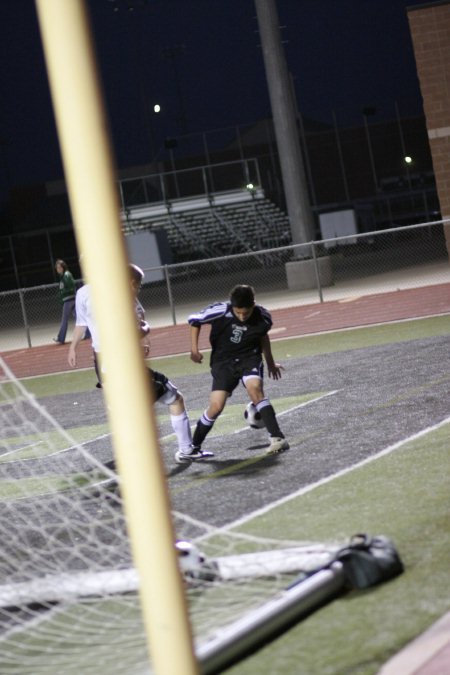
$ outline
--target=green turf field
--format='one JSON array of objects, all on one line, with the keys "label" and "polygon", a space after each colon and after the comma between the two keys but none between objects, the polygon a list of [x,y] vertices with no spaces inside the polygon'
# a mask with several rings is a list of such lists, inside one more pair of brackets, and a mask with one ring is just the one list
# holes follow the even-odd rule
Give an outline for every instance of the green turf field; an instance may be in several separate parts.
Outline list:
[{"label": "green turf field", "polygon": [[[262,512],[249,510],[247,517],[239,519],[238,531],[257,537],[326,542],[344,540],[355,533],[384,534],[393,540],[405,566],[405,572],[396,579],[369,590],[349,592],[314,613],[258,652],[227,671],[236,675],[375,675],[385,661],[449,610],[450,492],[450,409],[447,384],[449,380],[448,360],[442,359],[439,372],[415,381],[413,360],[408,382],[397,389],[386,388],[386,398],[376,405],[367,404],[355,422],[369,427],[375,414],[389,421],[392,410],[411,410],[419,415],[425,401],[433,411],[438,402],[442,411],[439,424],[424,423],[419,433],[400,428],[401,441],[359,462],[354,460],[345,467],[296,490],[293,483],[289,495],[268,500]],[[303,365],[309,357],[330,358],[346,352],[346,363],[363,361],[360,350],[379,349],[421,340],[415,358],[427,358],[426,340],[450,335],[450,317],[443,316],[273,342],[274,356],[289,368],[290,362],[295,363],[301,377]],[[217,486],[229,481],[230,499],[237,498],[241,484],[253,486],[283,481],[283,460],[269,467],[259,456],[244,456],[238,461],[230,460],[213,466],[209,472],[191,471],[170,476],[169,483],[177,507],[184,506],[188,512],[197,492],[205,491],[207,504],[217,497]],[[26,387],[39,398],[88,392],[92,390],[93,376],[91,370],[26,379]],[[207,373],[208,365],[193,365],[186,355],[152,361],[152,366],[174,379]],[[279,414],[304,404],[312,404],[330,391],[324,389],[311,390],[306,393],[273,396]],[[229,441],[232,433],[241,422],[242,404],[233,400],[215,429],[217,437]],[[81,441],[104,434],[107,428],[98,421],[75,425],[69,432]],[[21,481],[5,481],[0,488],[0,500],[14,498]],[[318,438],[333,443],[333,422],[326,420],[316,433]],[[65,490],[64,481],[49,476],[46,488],[51,491]],[[27,490],[43,491],[42,481],[27,477]],[[192,393],[190,410],[194,421],[202,408]],[[29,436],[30,449],[22,451],[25,458],[42,451],[33,446],[37,439]],[[394,369],[398,353],[387,352],[381,356]],[[311,436],[299,429],[299,449],[306,447]],[[376,423],[370,437],[372,442],[377,430]],[[396,424],[410,418],[397,418]]]},{"label": "green turf field", "polygon": [[259,672],[269,672],[274,675],[292,673],[311,675],[355,673],[359,675],[373,675],[388,659],[450,609],[448,590],[450,583],[449,555],[450,547],[449,489],[450,461],[448,442],[450,435],[450,417],[448,423],[415,441],[411,441],[392,452],[291,500],[248,523],[243,529],[248,532],[269,536],[282,528],[284,536],[301,536],[306,540],[321,539],[325,541],[351,533],[366,532],[373,534],[387,533],[396,545],[405,566],[405,572],[397,578],[373,589],[351,592],[315,613],[254,656],[229,671],[238,675],[253,675]]}]

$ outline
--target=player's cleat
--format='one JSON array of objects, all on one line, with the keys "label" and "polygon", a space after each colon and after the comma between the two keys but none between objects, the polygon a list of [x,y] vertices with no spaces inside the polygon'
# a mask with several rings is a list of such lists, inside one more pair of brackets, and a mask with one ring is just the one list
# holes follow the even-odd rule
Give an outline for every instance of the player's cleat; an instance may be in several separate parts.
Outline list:
[{"label": "player's cleat", "polygon": [[201,460],[208,459],[215,455],[211,452],[203,451],[199,448],[192,446],[192,453],[185,453],[180,450],[175,453],[175,459],[177,463],[181,464],[185,463],[189,463],[193,461],[197,461]]},{"label": "player's cleat", "polygon": [[265,454],[270,455],[278,454],[284,451],[289,449],[289,445],[288,441],[284,438],[271,437],[271,442],[269,447],[267,449]]}]

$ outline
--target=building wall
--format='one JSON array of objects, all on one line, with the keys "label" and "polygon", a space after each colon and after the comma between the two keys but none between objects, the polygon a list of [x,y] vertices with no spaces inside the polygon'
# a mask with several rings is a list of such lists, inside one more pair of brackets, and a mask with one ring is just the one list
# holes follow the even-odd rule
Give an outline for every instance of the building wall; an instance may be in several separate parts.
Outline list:
[{"label": "building wall", "polygon": [[[408,16],[421,90],[423,98],[428,134],[441,210],[442,218],[450,218],[450,1],[444,2],[433,2],[408,9]],[[444,226],[447,245],[447,249],[450,254],[450,223]]]}]

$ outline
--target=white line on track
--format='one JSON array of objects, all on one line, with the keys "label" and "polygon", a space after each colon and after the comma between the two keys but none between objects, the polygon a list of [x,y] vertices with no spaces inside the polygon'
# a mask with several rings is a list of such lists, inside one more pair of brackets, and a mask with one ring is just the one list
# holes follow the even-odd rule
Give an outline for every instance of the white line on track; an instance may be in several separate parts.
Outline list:
[{"label": "white line on track", "polygon": [[292,493],[230,523],[219,529],[225,531],[238,527],[261,515],[262,515],[277,507],[332,481],[374,461],[389,454],[408,443],[416,440],[450,423],[450,416],[440,422],[389,446],[377,453],[349,467],[309,485],[303,487],[294,493]]}]

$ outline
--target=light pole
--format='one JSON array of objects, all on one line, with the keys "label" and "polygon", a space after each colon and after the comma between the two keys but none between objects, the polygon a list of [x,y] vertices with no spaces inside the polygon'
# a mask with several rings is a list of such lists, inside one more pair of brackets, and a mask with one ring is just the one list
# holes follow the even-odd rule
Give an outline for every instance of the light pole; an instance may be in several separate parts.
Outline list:
[{"label": "light pole", "polygon": [[376,114],[376,108],[373,106],[367,106],[362,109],[362,113],[363,117],[366,136],[373,179],[376,193],[378,190],[378,182],[375,165],[372,145],[370,133],[367,118]]},{"label": "light pole", "polygon": [[405,141],[401,119],[398,104],[396,100],[395,105],[396,117],[399,130],[402,152],[403,160],[405,165],[406,173],[409,189],[411,192],[412,186],[410,172],[410,166],[412,163],[412,159],[408,154],[407,156]]},{"label": "light pole", "polygon": [[[313,240],[315,226],[307,186],[303,157],[301,151],[291,84],[280,35],[278,15],[275,0],[254,0],[255,4],[265,68],[282,176],[283,184],[293,243],[302,244]],[[297,251],[297,256],[302,257],[304,252]]]}]

